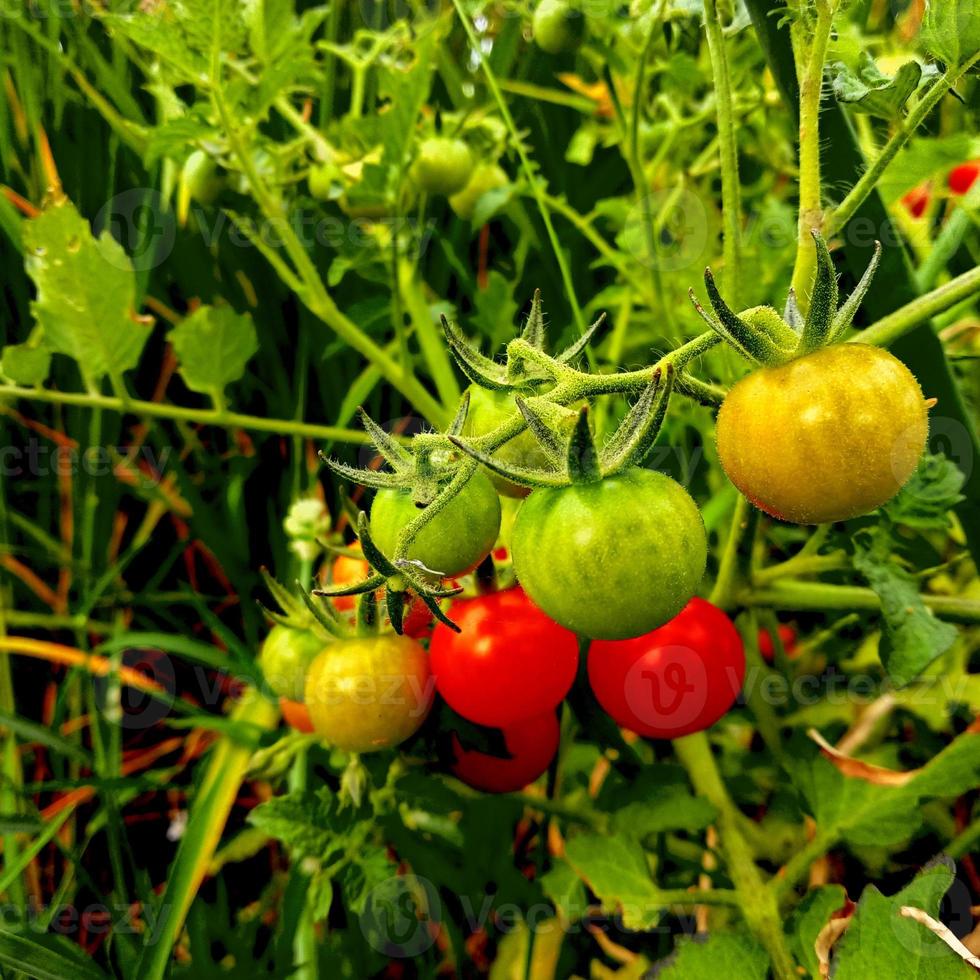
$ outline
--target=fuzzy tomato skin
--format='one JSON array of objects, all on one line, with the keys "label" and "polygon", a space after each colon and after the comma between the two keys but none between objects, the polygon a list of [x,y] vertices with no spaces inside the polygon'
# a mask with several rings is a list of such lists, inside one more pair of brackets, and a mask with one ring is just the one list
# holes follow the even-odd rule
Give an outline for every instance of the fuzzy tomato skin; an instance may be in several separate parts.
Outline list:
[{"label": "fuzzy tomato skin", "polygon": [[717,418],[717,444],[722,465],[734,485],[757,507],[777,518],[801,525],[843,520],[868,513],[895,496],[915,470],[928,435],[927,408],[919,384],[905,365],[885,350],[865,345],[845,343],[824,348],[780,366],[760,368],[737,383],[726,397]]},{"label": "fuzzy tomato skin", "polygon": [[430,647],[430,664],[438,692],[457,713],[476,724],[505,729],[512,725],[555,709],[570,689],[578,668],[578,641],[573,633],[556,624],[531,602],[520,587],[453,602],[447,614],[461,628],[458,634],[440,622],[434,630]]},{"label": "fuzzy tomato skin", "polygon": [[313,733],[314,729],[305,703],[284,698],[280,698],[280,707],[284,721],[295,730],[305,734]]},{"label": "fuzzy tomato skin", "polygon": [[951,192],[956,195],[963,196],[969,192],[980,173],[980,161],[970,161],[959,165],[953,168],[948,175],[948,185]]},{"label": "fuzzy tomato skin", "polygon": [[648,634],[624,641],[596,641],[591,645],[587,666],[590,685],[603,709],[621,726],[647,738],[672,739],[708,728],[727,712],[739,694],[745,676],[745,659],[741,638],[728,616],[705,600],[694,597],[674,619]]},{"label": "fuzzy tomato skin", "polygon": [[428,193],[439,194],[449,196],[463,189],[469,181],[473,171],[473,160],[472,155],[466,143],[459,139],[444,137],[432,137],[421,143],[412,172],[413,177],[419,188]]},{"label": "fuzzy tomato skin", "polygon": [[[470,401],[463,432],[463,436],[482,436],[492,431],[517,412],[513,394],[505,391],[491,391],[474,384],[469,387]],[[518,435],[505,443],[492,453],[493,457],[503,463],[534,469],[551,469],[550,460],[530,430],[526,429]],[[486,474],[499,493],[509,497],[522,498],[530,494],[530,489],[516,484],[491,471]]]},{"label": "fuzzy tomato skin", "polygon": [[534,13],[532,23],[532,31],[535,42],[540,49],[551,54],[558,54],[576,49],[581,43],[584,33],[584,18],[581,11],[565,0],[541,0]]},{"label": "fuzzy tomato skin", "polygon": [[515,523],[511,548],[516,576],[533,601],[551,618],[572,631],[592,638],[621,639],[642,635],[673,618],[693,595],[705,570],[707,547],[704,525],[695,502],[681,486],[664,474],[636,467],[595,483],[536,490],[523,502]]},{"label": "fuzzy tomato skin", "polygon": [[492,190],[507,186],[509,182],[508,176],[498,164],[479,163],[474,168],[469,180],[463,188],[450,196],[449,204],[458,217],[468,221],[472,218],[477,205],[482,196]]},{"label": "fuzzy tomato skin", "polygon": [[340,641],[328,646],[310,666],[305,689],[305,701],[314,730],[333,746],[352,752],[364,753],[386,749],[401,743],[415,733],[425,720],[432,703],[432,685],[427,652],[416,640],[391,633]]},{"label": "fuzzy tomato skin", "polygon": [[[501,514],[499,498],[489,478],[481,471],[476,471],[460,492],[426,525],[415,539],[407,557],[421,561],[428,568],[447,576],[463,573],[472,569],[490,553],[500,529]],[[382,488],[375,496],[370,515],[370,529],[375,544],[388,556],[394,555],[399,532],[420,513],[408,491]]]},{"label": "fuzzy tomato skin", "polygon": [[506,759],[478,751],[464,749],[454,731],[451,737],[455,760],[451,767],[452,774],[468,785],[485,792],[502,793],[518,791],[536,780],[547,770],[558,750],[560,733],[557,717],[553,711],[513,724],[504,730],[504,739],[510,758]]},{"label": "fuzzy tomato skin", "polygon": [[313,632],[276,624],[270,631],[262,645],[259,657],[259,662],[267,682],[278,696],[295,701],[302,701],[306,675],[311,663],[328,644]]}]

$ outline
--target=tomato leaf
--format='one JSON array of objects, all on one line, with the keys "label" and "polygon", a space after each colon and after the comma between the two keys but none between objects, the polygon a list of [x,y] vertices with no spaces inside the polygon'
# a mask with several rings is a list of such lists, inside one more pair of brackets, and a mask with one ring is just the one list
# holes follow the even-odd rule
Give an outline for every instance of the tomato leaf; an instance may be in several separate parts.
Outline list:
[{"label": "tomato leaf", "polygon": [[881,602],[884,630],[879,646],[880,658],[892,681],[899,687],[909,684],[956,641],[957,633],[955,626],[937,619],[921,598],[917,580],[891,557],[891,537],[881,527],[854,537],[855,554],[853,558],[854,566],[877,594]]},{"label": "tomato leaf", "polygon": [[254,325],[249,315],[237,313],[228,306],[201,306],[177,325],[169,335],[179,362],[181,375],[189,388],[202,393],[222,392],[226,386],[242,377],[247,363],[259,348]]},{"label": "tomato leaf", "polygon": [[943,897],[954,881],[953,862],[944,862],[925,869],[905,888],[892,897],[886,897],[875,886],[868,886],[862,895],[850,925],[836,946],[834,957],[834,980],[862,980],[874,976],[886,977],[913,976],[920,980],[949,980],[975,978],[977,974],[932,932],[912,920],[903,917],[898,913],[902,906],[915,906],[935,917]]},{"label": "tomato leaf", "polygon": [[919,84],[924,71],[916,61],[910,61],[901,66],[893,78],[888,77],[879,71],[871,55],[863,50],[855,71],[842,61],[834,62],[828,66],[834,95],[839,102],[850,104],[858,111],[886,119],[893,119],[901,115],[908,100]]},{"label": "tomato leaf", "polygon": [[32,346],[25,342],[24,344],[8,345],[4,347],[0,356],[0,372],[13,383],[32,386],[42,384],[48,376],[51,358],[51,351],[43,347]]},{"label": "tomato leaf", "polygon": [[814,946],[818,935],[834,914],[844,907],[847,898],[845,890],[841,885],[833,884],[811,889],[804,897],[800,904],[794,911],[787,925],[787,929],[795,957],[808,969],[810,976],[819,977],[819,965]]},{"label": "tomato leaf", "polygon": [[136,285],[131,262],[123,249],[106,230],[96,239],[88,224],[69,201],[62,199],[23,226],[27,271],[36,285],[37,295],[31,309],[44,334],[44,342],[52,351],[70,356],[77,362],[85,377],[93,384],[108,374],[116,376],[136,366],[151,331],[151,323],[135,313]]},{"label": "tomato leaf", "polygon": [[583,883],[573,867],[566,861],[558,858],[548,872],[541,876],[540,883],[545,894],[554,904],[564,922],[574,922],[582,917],[586,908],[586,895]]},{"label": "tomato leaf", "polygon": [[943,529],[949,526],[949,511],[964,499],[961,492],[966,478],[955,464],[941,453],[937,455],[928,454],[923,457],[915,473],[900,493],[882,508],[887,517],[896,523],[919,529]]},{"label": "tomato leaf", "polygon": [[716,980],[720,977],[729,977],[741,980],[764,980],[768,976],[769,958],[764,948],[745,932],[735,931],[686,938],[679,942],[677,956],[656,974],[660,980]]},{"label": "tomato leaf", "polygon": [[980,51],[980,3],[976,0],[928,0],[919,36],[920,42],[929,54],[951,67],[964,65]]}]

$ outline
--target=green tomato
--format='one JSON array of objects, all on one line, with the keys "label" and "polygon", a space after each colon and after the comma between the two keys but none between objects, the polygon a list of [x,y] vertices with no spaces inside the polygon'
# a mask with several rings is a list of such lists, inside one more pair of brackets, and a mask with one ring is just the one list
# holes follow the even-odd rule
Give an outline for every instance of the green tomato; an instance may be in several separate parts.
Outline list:
[{"label": "green tomato", "polygon": [[[409,551],[408,557],[420,561],[428,568],[448,576],[464,573],[474,568],[490,553],[499,532],[501,517],[500,502],[492,483],[482,471],[477,470],[464,487],[420,532]],[[386,555],[393,556],[399,532],[421,512],[407,490],[382,489],[375,496],[370,515],[370,530],[375,543]]]},{"label": "green tomato", "polygon": [[449,204],[458,217],[467,221],[471,220],[480,199],[490,191],[507,186],[509,182],[508,176],[498,164],[480,163],[475,167],[467,184],[460,190],[449,198]]},{"label": "green tomato", "polygon": [[[505,391],[492,391],[475,384],[469,387],[470,403],[463,431],[463,436],[479,436],[489,433],[517,412],[513,394]],[[503,463],[533,469],[552,469],[550,460],[538,441],[529,430],[525,429],[522,433],[505,443],[493,452],[493,457]],[[488,472],[488,476],[499,493],[509,497],[520,498],[526,497],[530,492],[529,488],[517,485],[493,472]],[[575,421],[574,416],[569,415],[569,433]]]},{"label": "green tomato", "polygon": [[310,664],[328,644],[311,631],[276,624],[267,636],[260,651],[259,663],[268,684],[278,696],[295,701],[302,701],[306,676]]},{"label": "green tomato", "polygon": [[433,137],[422,142],[412,172],[415,181],[424,192],[450,196],[464,188],[470,179],[473,169],[473,161],[471,153],[466,143],[459,139],[444,137]]},{"label": "green tomato", "polygon": [[305,701],[314,730],[332,745],[346,751],[364,753],[393,747],[413,735],[423,723],[431,706],[434,686],[425,649],[415,640],[390,633],[336,642],[325,649],[310,666],[305,689]]},{"label": "green tomato", "polygon": [[180,178],[181,188],[189,195],[190,199],[202,204],[207,205],[213,202],[223,186],[223,181],[219,175],[216,161],[208,154],[201,150],[194,150],[187,159],[182,170]]},{"label": "green tomato", "polygon": [[751,502],[774,517],[800,524],[814,524],[842,520],[869,513],[893,497],[915,471],[928,437],[928,410],[917,380],[903,363],[882,348],[859,344],[843,343],[824,348],[779,366],[760,368],[740,381],[728,393],[717,418],[717,438],[720,461],[730,479]]},{"label": "green tomato", "polygon": [[338,167],[332,161],[325,161],[311,166],[307,177],[309,192],[315,199],[325,201],[330,199],[333,186],[338,183],[342,182],[341,175]]},{"label": "green tomato", "polygon": [[566,0],[541,0],[533,16],[532,27],[533,36],[536,44],[544,51],[553,55],[574,50],[580,45],[584,35],[585,22],[582,12]]},{"label": "green tomato", "polygon": [[707,550],[706,534],[698,508],[685,489],[662,473],[635,468],[597,482],[552,489],[537,489],[523,502],[513,530],[512,555],[517,578],[534,602],[559,624],[582,635],[598,639],[624,639],[643,635],[672,619],[693,596],[705,569]]}]

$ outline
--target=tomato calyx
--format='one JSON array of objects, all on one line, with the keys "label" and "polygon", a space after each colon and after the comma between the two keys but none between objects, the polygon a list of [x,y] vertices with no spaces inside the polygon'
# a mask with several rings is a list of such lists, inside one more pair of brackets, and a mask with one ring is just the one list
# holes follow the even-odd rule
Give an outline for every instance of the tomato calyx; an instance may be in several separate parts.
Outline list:
[{"label": "tomato calyx", "polygon": [[849,328],[876,271],[881,253],[881,245],[877,241],[871,261],[851,295],[838,307],[839,297],[836,273],[825,241],[818,231],[812,231],[817,254],[817,266],[809,309],[805,317],[800,313],[794,291],[790,290],[783,316],[769,306],[755,307],[736,315],[721,297],[710,269],[705,269],[704,282],[714,317],[699,303],[692,288],[688,293],[695,309],[709,327],[744,357],[755,364],[768,366],[781,364],[839,341]]}]

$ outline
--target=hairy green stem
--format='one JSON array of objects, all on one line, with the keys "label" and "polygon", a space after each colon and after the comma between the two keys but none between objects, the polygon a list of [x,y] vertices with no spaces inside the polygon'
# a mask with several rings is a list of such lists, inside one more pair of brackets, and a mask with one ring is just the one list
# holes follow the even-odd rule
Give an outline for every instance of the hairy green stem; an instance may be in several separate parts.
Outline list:
[{"label": "hairy green stem", "polygon": [[979,265],[926,294],[917,298],[850,338],[851,342],[887,346],[912,329],[937,314],[950,308],[980,292],[980,267]]},{"label": "hairy green stem", "polygon": [[739,309],[738,296],[740,282],[741,202],[734,106],[729,67],[721,20],[716,0],[704,0],[704,15],[709,54],[711,61],[715,95],[722,187],[722,206],[724,227],[723,246],[724,267],[722,271],[724,293],[735,309]]},{"label": "hairy green stem", "polygon": [[755,863],[751,848],[742,834],[740,826],[741,815],[723,784],[706,734],[700,732],[673,741],[674,749],[698,795],[708,800],[718,812],[717,824],[721,848],[730,875],[739,897],[739,906],[747,924],[769,953],[774,976],[779,980],[799,980],[783,932],[781,919],[775,896],[765,885],[761,874]]},{"label": "hairy green stem", "polygon": [[904,147],[918,128],[946,94],[980,58],[980,53],[959,68],[949,71],[934,82],[898,127],[876,158],[853,186],[841,203],[824,221],[824,235],[828,238],[842,230],[874,188],[899,151]]},{"label": "hairy green stem", "polygon": [[786,898],[796,885],[809,871],[810,867],[836,845],[838,838],[835,834],[819,832],[792,857],[775,877],[768,882],[768,887],[779,901]]}]

